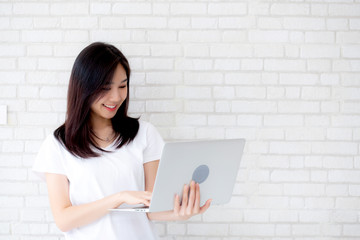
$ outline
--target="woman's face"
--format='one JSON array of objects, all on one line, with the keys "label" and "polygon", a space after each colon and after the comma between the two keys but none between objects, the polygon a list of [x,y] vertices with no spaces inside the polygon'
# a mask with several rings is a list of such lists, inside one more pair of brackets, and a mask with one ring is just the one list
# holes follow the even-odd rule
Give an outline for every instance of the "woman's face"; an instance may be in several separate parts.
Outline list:
[{"label": "woman's face", "polygon": [[128,79],[125,71],[121,64],[118,65],[114,73],[113,79],[109,85],[104,85],[103,90],[104,94],[93,103],[91,107],[91,116],[92,120],[98,119],[109,120],[114,117],[117,111],[121,105],[125,100],[127,96],[127,85]]}]

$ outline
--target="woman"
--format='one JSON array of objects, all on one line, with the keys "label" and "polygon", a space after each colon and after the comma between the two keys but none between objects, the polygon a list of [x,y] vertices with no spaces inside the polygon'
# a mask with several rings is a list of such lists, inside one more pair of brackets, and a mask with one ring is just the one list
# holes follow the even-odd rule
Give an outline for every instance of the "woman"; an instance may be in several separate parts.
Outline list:
[{"label": "woman", "polygon": [[103,43],[93,43],[84,49],[75,60],[69,83],[66,122],[45,140],[39,152],[33,167],[34,171],[46,179],[50,204],[55,221],[60,230],[64,232],[66,239],[86,240],[95,239],[117,240],[122,239],[157,239],[151,220],[185,220],[195,215],[205,212],[211,204],[209,200],[201,207],[199,206],[200,198],[198,185],[193,182],[188,186],[184,186],[181,206],[179,196],[174,198],[174,211],[155,213],[108,212],[108,209],[115,208],[123,204],[140,204],[149,205],[163,144],[162,138],[151,124],[127,116],[129,100],[130,67],[126,58],[118,49],[111,45]]}]

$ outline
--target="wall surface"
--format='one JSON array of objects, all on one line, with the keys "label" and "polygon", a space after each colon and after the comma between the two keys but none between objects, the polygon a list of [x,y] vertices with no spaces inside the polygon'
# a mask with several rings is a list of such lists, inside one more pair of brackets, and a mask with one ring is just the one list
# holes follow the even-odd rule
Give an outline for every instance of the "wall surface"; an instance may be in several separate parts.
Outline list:
[{"label": "wall surface", "polygon": [[0,0],[0,104],[8,107],[7,124],[0,127],[0,240],[55,240],[63,238],[55,225],[48,204],[46,185],[38,180],[30,171],[35,156],[44,138],[64,121],[69,73],[75,58],[81,49],[95,41],[105,41],[116,45],[129,57],[133,71],[131,93],[131,114],[151,122],[157,127],[166,141],[197,139],[213,139],[246,138],[247,142],[232,200],[225,206],[213,207],[205,214],[186,222],[156,224],[161,239],[202,240],[206,239],[219,240],[241,239],[248,240],[326,240],[331,239],[360,240],[360,0],[236,1],[189,1],[185,0],[171,1],[150,0],[146,1],[45,1],[30,1]]}]

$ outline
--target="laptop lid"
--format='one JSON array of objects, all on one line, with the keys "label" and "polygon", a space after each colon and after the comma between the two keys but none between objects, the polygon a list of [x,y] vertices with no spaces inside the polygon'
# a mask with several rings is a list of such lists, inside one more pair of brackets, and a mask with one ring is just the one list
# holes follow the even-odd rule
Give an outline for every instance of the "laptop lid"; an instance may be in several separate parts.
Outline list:
[{"label": "laptop lid", "polygon": [[151,203],[149,209],[150,212],[173,210],[174,195],[178,194],[181,198],[184,184],[188,184],[193,180],[199,183],[200,187],[200,197],[201,207],[208,199],[212,199],[212,204],[224,204],[230,201],[238,172],[245,143],[245,139],[234,139],[230,140],[221,140],[166,143],[164,147],[159,165],[154,187]]}]

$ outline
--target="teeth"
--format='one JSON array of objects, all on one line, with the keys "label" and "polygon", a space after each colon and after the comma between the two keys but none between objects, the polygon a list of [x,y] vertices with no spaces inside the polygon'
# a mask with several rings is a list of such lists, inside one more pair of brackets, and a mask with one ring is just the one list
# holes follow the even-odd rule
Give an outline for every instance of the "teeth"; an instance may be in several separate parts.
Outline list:
[{"label": "teeth", "polygon": [[113,106],[104,104],[105,107],[112,108],[112,109],[116,107],[116,105]]}]

